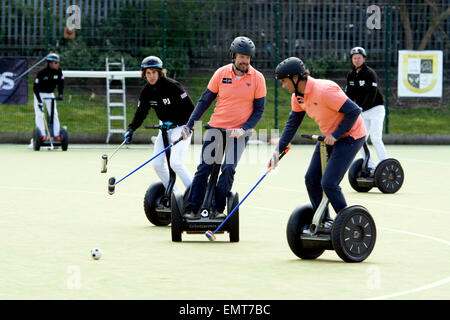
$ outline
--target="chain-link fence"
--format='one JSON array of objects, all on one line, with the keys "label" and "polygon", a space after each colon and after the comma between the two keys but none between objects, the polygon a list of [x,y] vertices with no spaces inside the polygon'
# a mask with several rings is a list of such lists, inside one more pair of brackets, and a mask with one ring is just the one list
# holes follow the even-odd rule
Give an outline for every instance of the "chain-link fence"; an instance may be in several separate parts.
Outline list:
[{"label": "chain-link fence", "polygon": [[[258,127],[273,128],[284,122],[288,114],[289,96],[274,82],[273,71],[278,62],[289,56],[296,56],[304,59],[314,78],[327,77],[344,86],[346,74],[350,70],[349,51],[353,46],[363,46],[368,53],[368,64],[378,72],[384,93],[389,93],[390,108],[402,103],[396,96],[396,81],[398,50],[407,49],[443,50],[444,54],[444,66],[450,61],[449,49],[450,19],[442,15],[449,10],[448,1],[354,1],[344,0],[334,1],[320,0],[314,1],[214,0],[3,0],[0,5],[0,52],[2,57],[26,57],[30,66],[50,51],[60,53],[62,70],[105,70],[105,60],[118,61],[123,57],[127,70],[139,70],[141,60],[148,55],[156,55],[162,58],[169,75],[182,83],[195,101],[200,97],[214,71],[219,67],[230,62],[229,45],[236,36],[245,35],[253,40],[257,49],[252,65],[265,74],[268,90],[265,115]],[[58,106],[62,123],[69,122],[72,132],[106,132],[106,79],[66,78],[65,98]],[[34,119],[32,84],[36,72],[45,66],[42,64],[28,75],[29,89],[29,106],[0,105],[0,131],[31,131]],[[129,122],[135,110],[140,89],[144,83],[142,79],[127,79],[127,116]],[[444,99],[415,100],[414,102],[439,104],[448,103],[448,81],[445,73]],[[155,123],[157,118],[152,112],[146,122]]]}]

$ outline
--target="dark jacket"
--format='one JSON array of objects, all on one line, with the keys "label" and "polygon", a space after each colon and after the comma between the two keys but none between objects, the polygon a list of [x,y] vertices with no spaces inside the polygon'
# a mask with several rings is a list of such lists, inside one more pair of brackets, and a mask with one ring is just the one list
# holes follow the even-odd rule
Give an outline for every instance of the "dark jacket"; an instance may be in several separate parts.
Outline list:
[{"label": "dark jacket", "polygon": [[42,101],[39,94],[40,92],[51,93],[55,90],[56,86],[58,86],[58,94],[61,95],[63,94],[64,84],[64,79],[61,67],[56,70],[51,68],[47,66],[47,67],[39,71],[35,79],[33,89],[35,95],[39,103],[43,102]]},{"label": "dark jacket", "polygon": [[150,107],[154,109],[159,120],[165,122],[170,121],[177,125],[182,125],[186,124],[194,108],[193,102],[180,83],[175,80],[165,77],[160,77],[155,85],[146,84],[141,91],[137,109],[133,119],[128,128],[134,131],[142,124],[148,114]]},{"label": "dark jacket", "polygon": [[353,70],[348,73],[347,78],[347,82],[345,92],[350,99],[352,100],[365,111],[370,109],[375,106],[380,105],[384,105],[384,98],[379,88],[378,78],[374,70],[369,67],[364,63],[361,68],[360,72],[356,72],[356,68],[354,66]]}]

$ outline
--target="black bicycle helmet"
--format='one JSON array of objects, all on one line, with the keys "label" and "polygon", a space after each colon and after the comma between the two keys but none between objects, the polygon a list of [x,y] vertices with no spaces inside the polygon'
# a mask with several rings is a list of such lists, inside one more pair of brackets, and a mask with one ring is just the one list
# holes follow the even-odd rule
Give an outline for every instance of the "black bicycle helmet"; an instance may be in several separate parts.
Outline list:
[{"label": "black bicycle helmet", "polygon": [[142,70],[148,68],[163,69],[163,64],[161,59],[155,56],[149,56],[142,60],[141,67]]},{"label": "black bicycle helmet", "polygon": [[231,44],[229,49],[231,58],[234,59],[235,54],[238,53],[244,55],[251,56],[249,57],[254,57],[255,53],[255,46],[252,40],[244,36],[240,36],[235,38]]},{"label": "black bicycle helmet", "polygon": [[306,69],[304,64],[302,60],[296,57],[289,57],[277,65],[275,72],[275,78],[278,79],[288,78],[292,79],[296,74],[299,78],[299,80],[305,79],[307,75]]}]

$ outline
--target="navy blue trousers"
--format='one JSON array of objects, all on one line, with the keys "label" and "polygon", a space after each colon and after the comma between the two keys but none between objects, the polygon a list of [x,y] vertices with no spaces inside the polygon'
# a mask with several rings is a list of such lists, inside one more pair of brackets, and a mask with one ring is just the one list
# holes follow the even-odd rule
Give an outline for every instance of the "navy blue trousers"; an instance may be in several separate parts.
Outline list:
[{"label": "navy blue trousers", "polygon": [[[221,173],[218,179],[212,206],[220,212],[224,211],[226,203],[226,198],[231,190],[233,184],[236,167],[249,140],[249,135],[244,135],[237,139],[229,137],[229,133],[225,134],[216,129],[212,128],[207,130],[204,137],[204,142],[202,147],[201,160],[193,179],[190,193],[185,206],[186,210],[198,211],[203,202],[207,187],[208,179],[215,163],[221,163]],[[224,141],[227,144],[224,151]]]},{"label": "navy blue trousers", "polygon": [[[317,209],[322,199],[323,191],[326,194],[335,212],[337,213],[348,205],[346,201],[339,185],[345,174],[349,168],[353,160],[365,141],[365,137],[355,140],[349,136],[338,140],[334,146],[327,146],[329,157],[325,171],[322,177],[320,157],[320,144],[317,143],[308,169],[305,176],[305,182],[310,200],[315,211]],[[326,211],[325,220],[329,220],[330,218],[328,210]]]}]

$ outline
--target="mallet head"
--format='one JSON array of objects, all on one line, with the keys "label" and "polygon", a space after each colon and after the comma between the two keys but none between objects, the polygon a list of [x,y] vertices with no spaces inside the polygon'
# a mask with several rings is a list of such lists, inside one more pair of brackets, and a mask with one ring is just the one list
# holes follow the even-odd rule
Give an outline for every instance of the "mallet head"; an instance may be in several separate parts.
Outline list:
[{"label": "mallet head", "polygon": [[216,240],[216,238],[213,232],[208,230],[205,234],[205,236],[209,239],[207,240],[214,241]]},{"label": "mallet head", "polygon": [[102,156],[102,166],[101,173],[106,173],[107,171],[107,160],[108,162],[107,156],[108,155],[104,154]]},{"label": "mallet head", "polygon": [[115,191],[115,177],[111,177],[108,181],[108,193],[111,195],[113,195]]}]

